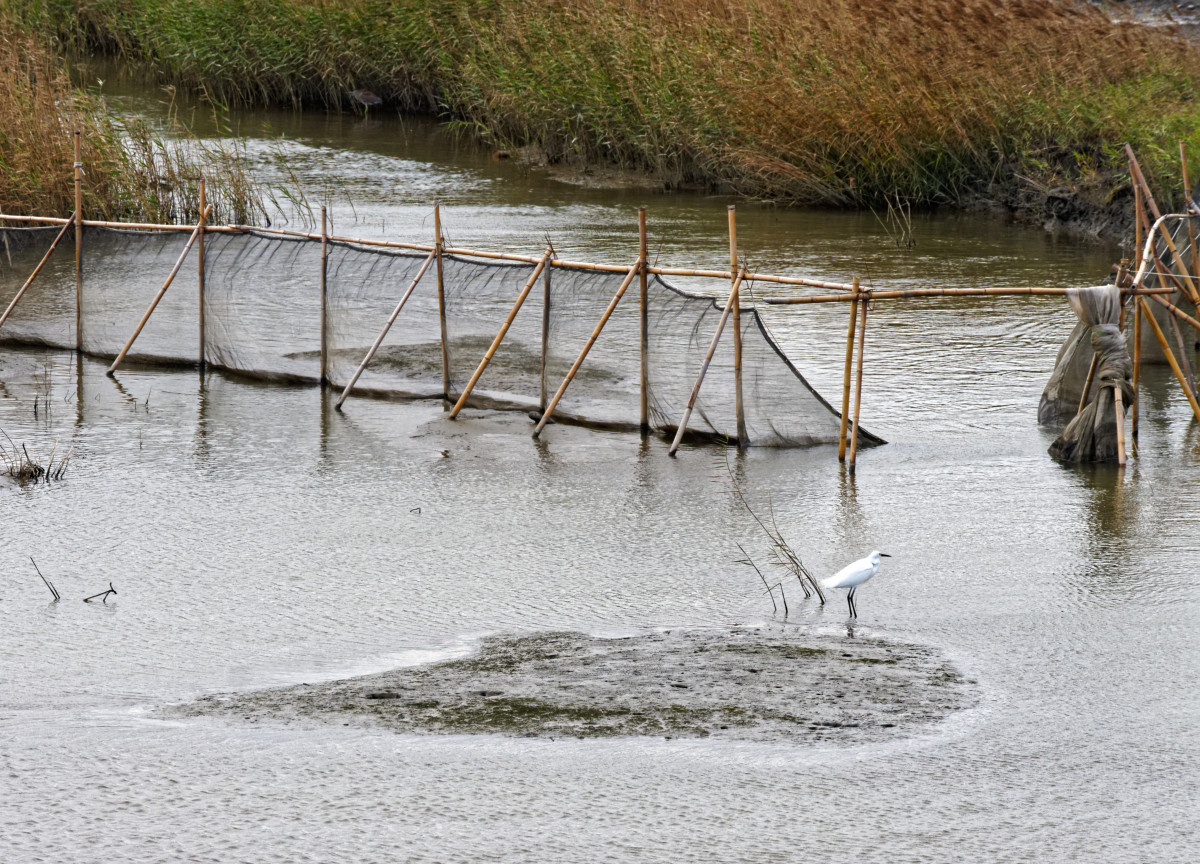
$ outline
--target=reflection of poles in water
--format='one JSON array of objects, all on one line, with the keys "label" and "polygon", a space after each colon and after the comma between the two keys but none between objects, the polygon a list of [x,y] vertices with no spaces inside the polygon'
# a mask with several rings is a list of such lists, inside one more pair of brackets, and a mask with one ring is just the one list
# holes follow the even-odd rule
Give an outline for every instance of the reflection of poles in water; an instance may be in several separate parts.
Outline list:
[{"label": "reflection of poles in water", "polygon": [[208,424],[211,407],[210,402],[211,396],[208,385],[208,376],[200,375],[198,383],[197,394],[196,439],[195,452],[198,460],[205,462],[210,454],[210,447],[208,437]]}]

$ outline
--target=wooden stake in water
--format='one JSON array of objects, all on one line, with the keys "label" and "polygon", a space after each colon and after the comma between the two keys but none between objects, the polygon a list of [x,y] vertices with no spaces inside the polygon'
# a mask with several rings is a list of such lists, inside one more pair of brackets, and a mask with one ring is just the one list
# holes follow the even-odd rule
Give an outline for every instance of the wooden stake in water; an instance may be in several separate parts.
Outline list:
[{"label": "wooden stake in water", "polygon": [[648,259],[648,240],[646,214],[646,207],[638,210],[639,225],[640,301],[640,428],[642,432],[649,431],[648,380]]},{"label": "wooden stake in water", "polygon": [[451,420],[455,419],[465,403],[474,387],[502,342],[516,316],[538,278],[549,262],[553,253],[551,249],[547,249],[521,291],[500,330],[448,416]]},{"label": "wooden stake in water", "polygon": [[854,299],[851,304],[846,343],[843,382],[843,392],[839,433],[839,441],[838,458],[840,462],[845,460],[847,445],[847,435],[850,405],[851,381],[854,346],[858,308],[859,281],[858,277],[854,277],[853,282]]},{"label": "wooden stake in water", "polygon": [[328,337],[327,333],[328,311],[327,281],[328,245],[328,229],[327,206],[322,204],[321,211],[321,235],[320,288],[320,384],[323,389],[328,383]]},{"label": "wooden stake in water", "polygon": [[435,200],[434,204],[435,242],[437,289],[439,316],[441,349],[443,399],[450,399],[450,364],[448,347],[447,323],[444,290],[443,254],[444,244],[440,214],[440,202]]},{"label": "wooden stake in water", "polygon": [[82,188],[83,168],[81,148],[81,131],[77,130],[74,133],[74,157],[75,229],[75,268],[76,290],[76,351],[82,351],[82,333],[81,329],[82,321],[81,301],[82,295],[82,244],[83,240],[82,231]]},{"label": "wooden stake in water", "polygon": [[863,361],[867,315],[869,300],[864,300],[861,306],[858,340],[853,422],[848,463],[848,468],[851,475],[855,474],[858,442],[863,369]]},{"label": "wooden stake in water", "polygon": [[[744,409],[742,373],[742,336],[740,306],[740,289],[734,291],[734,300],[732,312],[734,340],[735,407],[737,444],[740,449],[749,445],[745,421]],[[730,273],[737,272],[738,261],[735,205],[729,205],[728,212],[730,255]]]},{"label": "wooden stake in water", "polygon": [[744,269],[734,281],[732,290],[726,303],[690,396],[672,444],[668,451],[668,456],[674,456],[684,435],[704,379],[732,309],[737,300],[737,296],[744,274]]},{"label": "wooden stake in water", "polygon": [[1142,316],[1141,305],[1135,296],[1133,302],[1134,313],[1133,334],[1133,373],[1132,382],[1134,394],[1131,412],[1131,437],[1135,455],[1138,441],[1138,426],[1140,397],[1139,390],[1139,385],[1141,361],[1141,320]]},{"label": "wooden stake in water", "polygon": [[199,369],[203,374],[206,364],[205,295],[205,236],[206,188],[204,179],[199,180],[199,206],[200,214],[197,242],[198,264],[198,272],[199,348],[198,353]]},{"label": "wooden stake in water", "polygon": [[539,413],[543,413],[546,407],[548,395],[547,388],[547,357],[550,326],[551,296],[551,279],[552,267],[546,267],[543,272],[543,302],[542,319],[539,394]]},{"label": "wooden stake in water", "polygon": [[596,341],[600,333],[607,322],[635,276],[641,269],[640,261],[629,269],[621,285],[609,304],[585,345],[541,417],[532,434],[534,438],[539,437],[541,432]]},{"label": "wooden stake in water", "polygon": [[0,328],[4,324],[19,301],[47,262],[66,232],[74,223],[73,218],[63,224],[62,228],[41,260],[10,302],[0,318]]},{"label": "wooden stake in water", "polygon": [[1118,465],[1123,468],[1126,464],[1124,425],[1124,414],[1123,395],[1120,386],[1113,387]]},{"label": "wooden stake in water", "polygon": [[435,257],[436,252],[430,252],[416,275],[400,299],[375,341],[347,384],[335,405],[335,410],[339,410],[359,378],[372,359],[404,306]]},{"label": "wooden stake in water", "polygon": [[123,347],[120,352],[106,372],[107,376],[112,376],[131,348],[169,287],[178,273],[195,242],[200,232],[202,220],[207,217],[208,211],[201,212],[201,222],[196,225],[189,238],[185,247],[165,281],[139,322],[135,330]]}]

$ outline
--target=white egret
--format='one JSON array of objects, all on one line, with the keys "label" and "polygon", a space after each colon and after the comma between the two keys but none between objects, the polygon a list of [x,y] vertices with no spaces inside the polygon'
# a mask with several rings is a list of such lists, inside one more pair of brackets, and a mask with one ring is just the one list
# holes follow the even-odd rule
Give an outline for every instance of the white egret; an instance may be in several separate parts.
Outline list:
[{"label": "white egret", "polygon": [[867,557],[857,560],[843,568],[833,576],[823,581],[822,585],[828,589],[849,588],[848,597],[848,604],[851,617],[857,619],[856,605],[854,599],[856,588],[873,577],[879,568],[882,557],[893,557],[888,554],[873,550]]}]

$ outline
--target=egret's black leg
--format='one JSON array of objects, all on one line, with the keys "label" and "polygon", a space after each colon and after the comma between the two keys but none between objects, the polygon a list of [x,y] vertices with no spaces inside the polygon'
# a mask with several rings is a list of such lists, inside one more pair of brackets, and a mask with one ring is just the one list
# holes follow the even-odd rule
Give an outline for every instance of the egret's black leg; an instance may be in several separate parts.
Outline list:
[{"label": "egret's black leg", "polygon": [[857,618],[854,597],[856,586],[855,587],[851,587],[848,593],[848,602],[850,617]]}]

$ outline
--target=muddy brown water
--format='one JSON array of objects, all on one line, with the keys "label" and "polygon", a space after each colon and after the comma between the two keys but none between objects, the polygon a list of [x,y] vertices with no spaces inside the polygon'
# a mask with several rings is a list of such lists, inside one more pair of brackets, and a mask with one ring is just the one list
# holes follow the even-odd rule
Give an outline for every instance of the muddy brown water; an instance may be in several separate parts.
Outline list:
[{"label": "muddy brown water", "polygon": [[[100,362],[60,352],[0,350],[0,428],[38,454],[75,444],[67,479],[48,488],[0,488],[0,861],[224,860],[767,861],[1194,861],[1197,857],[1199,615],[1200,438],[1178,390],[1161,368],[1147,372],[1139,455],[1121,476],[1112,468],[1063,469],[1045,455],[1053,433],[1035,426],[1037,399],[1073,317],[1053,298],[880,304],[868,333],[863,422],[890,444],[862,453],[856,478],[847,477],[831,447],[730,455],[744,492],[762,507],[769,498],[780,527],[819,576],[876,547],[895,556],[858,595],[860,621],[850,628],[841,596],[823,608],[790,592],[791,617],[776,616],[735,543],[765,561],[763,541],[715,476],[721,450],[690,444],[671,460],[661,439],[562,425],[533,441],[523,414],[476,412],[451,425],[438,404],[353,399],[340,416],[317,388],[272,386],[184,369],[131,369],[107,380]],[[332,680],[469,655],[487,635],[575,631],[599,637],[752,625],[813,640],[875,640],[923,646],[978,683],[975,705],[888,741],[556,740],[467,735],[423,736],[352,726],[293,727],[261,719],[160,719],[160,708],[211,694]],[[234,119],[256,135],[267,118],[280,143],[251,145],[268,172],[271,146],[283,148],[304,182],[352,192],[358,215],[334,201],[338,229],[414,240],[430,236],[429,199],[440,195],[453,241],[488,248],[539,250],[548,231],[563,254],[618,263],[636,255],[635,206],[649,205],[653,248],[663,264],[723,266],[726,199],[568,186],[455,141],[425,122],[247,113]],[[1117,251],[972,217],[920,217],[915,250],[894,249],[871,215],[789,211],[739,204],[740,245],[757,267],[900,287],[1094,283]],[[839,388],[844,311],[808,309],[774,312],[770,324],[799,367],[828,398]],[[55,582],[64,600],[51,603],[27,556]],[[119,593],[105,605],[79,602],[112,580]]]}]

